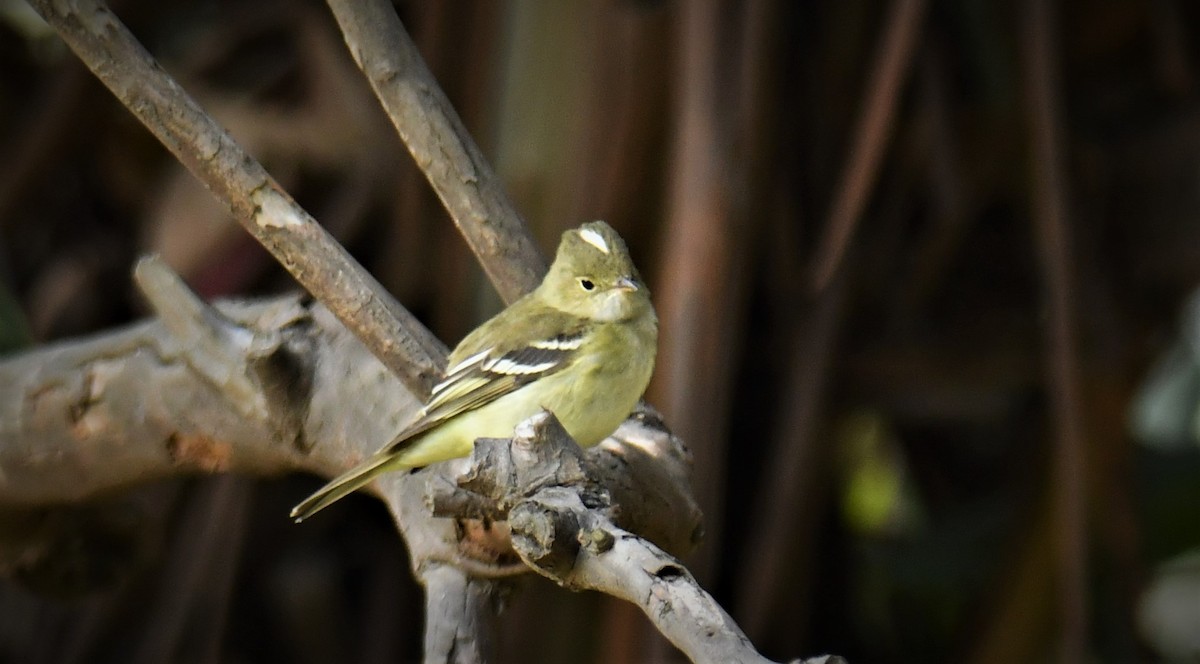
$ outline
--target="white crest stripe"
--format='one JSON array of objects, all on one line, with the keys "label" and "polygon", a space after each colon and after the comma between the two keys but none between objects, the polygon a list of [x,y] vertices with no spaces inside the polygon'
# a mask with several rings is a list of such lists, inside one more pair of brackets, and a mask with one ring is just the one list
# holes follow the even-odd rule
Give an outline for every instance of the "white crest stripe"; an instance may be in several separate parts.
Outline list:
[{"label": "white crest stripe", "polygon": [[593,246],[605,254],[609,254],[610,250],[606,241],[600,234],[593,230],[584,228],[579,231],[579,235],[584,241]]}]

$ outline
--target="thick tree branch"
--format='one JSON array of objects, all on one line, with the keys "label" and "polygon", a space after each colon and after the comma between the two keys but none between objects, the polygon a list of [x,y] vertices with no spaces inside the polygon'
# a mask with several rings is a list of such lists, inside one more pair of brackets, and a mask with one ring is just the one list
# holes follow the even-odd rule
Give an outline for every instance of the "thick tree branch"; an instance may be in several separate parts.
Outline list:
[{"label": "thick tree branch", "polygon": [[206,186],[229,207],[234,217],[286,267],[292,275],[367,345],[415,393],[425,395],[444,362],[445,348],[275,182],[265,169],[238,145],[159,65],[105,4],[92,0],[34,0],[30,2],[79,57],[134,115]]},{"label": "thick tree branch", "polygon": [[323,308],[292,296],[253,303],[225,302],[197,313],[192,305],[176,306],[186,291],[159,273],[163,266],[143,262],[140,280],[156,293],[152,300],[169,303],[156,319],[88,339],[47,346],[0,361],[0,505],[41,505],[82,501],[104,492],[186,472],[238,471],[263,475],[302,469],[329,475],[365,456],[419,406],[419,401]]},{"label": "thick tree branch", "polygon": [[459,566],[435,562],[421,568],[417,573],[426,590],[426,628],[424,645],[425,661],[489,662],[492,658],[494,647],[492,636],[495,630],[492,624],[499,611],[497,592],[492,582],[472,577]]},{"label": "thick tree branch", "polygon": [[[302,468],[323,475],[335,475],[365,456],[418,408],[421,402],[324,308],[293,296],[252,303],[203,304],[156,258],[139,262],[138,280],[161,317],[91,339],[45,347],[0,362],[0,503],[10,509],[72,503],[181,473],[234,471],[263,476]],[[645,535],[678,554],[691,550],[700,531],[700,514],[688,487],[689,456],[678,439],[666,432],[654,411],[641,410],[606,441],[585,453],[572,443],[559,454],[563,470],[533,476],[494,451],[508,448],[508,440],[479,446],[487,471],[464,474],[468,459],[438,465],[415,474],[393,473],[371,487],[385,498],[411,552],[414,571],[427,587],[427,658],[431,661],[486,661],[499,587],[491,572],[512,573],[507,531],[497,525],[475,537],[461,535],[469,524],[460,518],[430,518],[430,497],[455,491],[459,476],[467,487],[505,486],[495,473],[516,473],[523,487],[580,484],[624,527]],[[462,510],[454,517],[505,516],[514,499],[504,500],[505,510],[476,499],[483,508]],[[0,560],[22,560],[21,543],[0,542]],[[517,440],[529,456],[541,456],[527,432]],[[482,551],[489,536],[494,549]]]}]

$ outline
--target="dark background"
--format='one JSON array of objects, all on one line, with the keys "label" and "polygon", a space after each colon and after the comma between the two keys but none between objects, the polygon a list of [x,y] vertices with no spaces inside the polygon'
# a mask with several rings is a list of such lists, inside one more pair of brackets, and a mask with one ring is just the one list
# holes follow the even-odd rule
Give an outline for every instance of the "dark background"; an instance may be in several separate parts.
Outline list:
[{"label": "dark background", "polygon": [[[707,539],[687,563],[766,655],[778,659],[833,651],[857,662],[1042,662],[1088,653],[1094,662],[1156,659],[1157,616],[1145,606],[1167,560],[1200,545],[1200,451],[1187,424],[1200,394],[1186,347],[1186,299],[1200,279],[1200,12],[1187,0],[1046,0],[1046,22],[1034,2],[971,0],[673,2],[594,0],[573,3],[477,0],[439,3],[397,2],[401,18],[548,253],[562,229],[603,217],[624,234],[653,290],[662,322],[659,366],[649,396],[696,453],[695,490],[706,511]],[[401,542],[379,503],[357,495],[298,528],[284,517],[319,477],[185,479],[146,490],[163,521],[133,544],[80,540],[80,567],[70,584],[34,579],[0,584],[0,658],[4,661],[392,661],[419,657],[423,606]],[[204,297],[268,295],[296,286],[59,43],[8,0],[0,27],[0,344],[9,350],[104,330],[144,315],[129,276],[137,255],[156,250]],[[321,2],[122,2],[113,7],[164,66],[405,304],[451,345],[500,305],[369,92]],[[596,595],[571,595],[535,578],[514,594],[499,621],[502,661],[633,661],[674,657],[635,609]],[[1134,409],[1172,401],[1144,387],[1153,367],[1174,346],[1174,364],[1156,365],[1179,405],[1159,428],[1135,426]],[[1199,624],[1200,597],[1184,594],[1168,614]]]}]

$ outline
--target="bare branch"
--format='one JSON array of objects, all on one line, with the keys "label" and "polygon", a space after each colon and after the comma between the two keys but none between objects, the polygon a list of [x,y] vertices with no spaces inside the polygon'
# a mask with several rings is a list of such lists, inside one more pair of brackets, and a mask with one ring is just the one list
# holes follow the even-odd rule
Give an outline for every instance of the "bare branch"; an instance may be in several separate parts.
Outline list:
[{"label": "bare branch", "polygon": [[[0,362],[0,504],[10,508],[80,502],[108,492],[183,473],[233,471],[264,476],[301,468],[325,475],[338,473],[373,451],[375,444],[419,408],[419,400],[324,309],[293,296],[255,303],[220,303],[215,308],[200,301],[162,264],[149,258],[139,264],[139,279],[164,317],[91,339],[42,348]],[[489,627],[513,561],[506,530],[492,535],[508,557],[499,561],[480,556],[453,518],[430,518],[428,494],[433,486],[453,489],[468,460],[437,465],[416,474],[396,473],[383,478],[371,488],[385,498],[410,550],[415,573],[427,587],[427,661],[483,661],[490,647]],[[698,538],[700,515],[688,488],[689,457],[678,439],[663,430],[656,414],[646,409],[625,423],[614,437],[584,453],[572,444],[569,470],[541,477],[597,487],[596,500],[617,500],[614,512],[623,525],[646,533],[672,551],[687,552]],[[489,473],[514,465],[488,457]],[[508,444],[506,440],[480,445],[480,454]],[[0,558],[19,559],[10,542]],[[535,480],[519,473],[527,487]],[[517,444],[531,445],[528,433]],[[230,388],[243,394],[231,400]],[[481,481],[477,472],[465,482]]]},{"label": "bare branch", "polygon": [[[295,296],[253,303],[224,302],[211,311],[181,320],[170,308],[162,313],[173,321],[152,320],[88,339],[43,347],[0,361],[0,505],[42,505],[81,501],[101,493],[184,472],[237,470],[264,476],[301,468],[333,475],[364,456],[419,407],[419,401],[322,307],[307,305]],[[207,321],[218,321],[215,328],[204,329]]]},{"label": "bare branch", "polygon": [[491,640],[494,629],[491,623],[499,611],[497,593],[493,582],[471,578],[463,569],[451,565],[434,563],[417,572],[426,590],[426,629],[424,647],[424,658],[426,662],[452,661],[467,664],[487,662],[492,659],[494,645]]},{"label": "bare branch", "polygon": [[274,181],[272,177],[173,80],[108,8],[96,0],[35,0],[31,3],[93,72],[170,151],[230,209],[234,217],[288,269],[294,277],[361,339],[415,393],[425,395],[444,362],[445,348]]},{"label": "bare branch", "polygon": [[[160,307],[161,318],[90,339],[45,347],[0,361],[0,503],[7,511],[80,502],[153,480],[187,473],[235,471],[266,476],[301,468],[331,477],[368,455],[420,407],[420,401],[323,307],[291,296],[253,303],[204,304],[161,264],[150,258],[139,265],[139,280]],[[410,550],[414,573],[426,584],[429,615],[427,661],[466,662],[485,660],[491,640],[487,627],[495,615],[500,583],[445,564],[463,558],[459,533],[453,520],[431,518],[424,497],[427,483],[446,484],[462,464],[447,463],[414,474],[396,473],[369,487],[385,499]],[[40,554],[49,535],[37,530],[26,540],[0,542],[0,569],[12,570],[29,555]]]},{"label": "bare branch", "polygon": [[[519,425],[512,440],[492,439],[478,440],[469,470],[460,477],[457,488],[441,484],[431,485],[430,501],[436,513],[449,516],[452,509],[467,509],[458,517],[477,517],[480,510],[508,519],[514,550],[531,568],[571,590],[597,590],[626,600],[638,606],[667,638],[695,662],[770,662],[756,652],[743,632],[676,558],[644,538],[615,525],[640,512],[639,498],[656,493],[635,480],[632,492],[610,491],[602,459],[606,451],[581,451],[550,412],[543,412]],[[627,449],[636,447],[655,459],[652,465],[680,472],[686,488],[687,455],[670,452],[679,442],[663,429],[652,413],[646,412],[617,432]],[[667,542],[689,542],[684,551],[693,547],[700,514],[691,501],[692,519],[678,520],[679,510],[653,510],[654,522],[640,524]],[[825,657],[808,661],[833,663],[839,659]],[[612,497],[620,492],[625,502],[615,502]],[[644,429],[638,435],[630,431],[634,426]]]},{"label": "bare branch", "polygon": [[362,69],[415,160],[431,184],[503,299],[509,303],[536,287],[547,267],[522,219],[506,195],[498,179],[428,69],[390,4],[384,0],[327,0],[355,60]]},{"label": "bare branch", "polygon": [[516,549],[524,560],[544,575],[573,590],[597,590],[635,603],[668,639],[694,662],[770,662],[756,652],[740,628],[677,560],[646,540],[615,526],[607,519],[585,506],[576,492],[558,487],[542,490],[515,508],[509,517]]}]

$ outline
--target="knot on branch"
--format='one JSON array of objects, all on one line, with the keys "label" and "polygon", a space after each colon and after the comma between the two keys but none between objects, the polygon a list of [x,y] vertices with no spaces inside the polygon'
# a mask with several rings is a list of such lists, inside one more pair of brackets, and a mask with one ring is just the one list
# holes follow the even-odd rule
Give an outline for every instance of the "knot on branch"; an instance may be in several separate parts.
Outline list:
[{"label": "knot on branch", "polygon": [[455,479],[439,476],[430,477],[425,501],[435,516],[508,522],[512,548],[526,564],[561,584],[571,586],[571,571],[580,550],[598,556],[615,546],[614,523],[678,553],[685,553],[697,543],[701,532],[700,514],[688,486],[691,457],[678,439],[669,434],[655,411],[643,406],[608,441],[586,451],[578,447],[553,414],[544,410],[517,426],[512,439],[478,439],[466,471]]},{"label": "knot on branch", "polygon": [[517,505],[547,488],[570,488],[586,498],[584,503],[597,507],[607,507],[610,503],[607,491],[594,479],[596,472],[584,451],[573,440],[551,412],[543,410],[518,425],[511,439],[480,439],[476,441],[468,470],[452,485],[446,477],[431,477],[427,501],[434,516],[468,518],[496,521],[505,520]]},{"label": "knot on branch", "polygon": [[[437,516],[507,520],[513,549],[528,567],[568,589],[598,591],[635,603],[668,639],[695,661],[769,662],[756,653],[743,632],[674,556],[653,543],[657,539],[687,548],[699,534],[699,514],[687,488],[689,454],[661,424],[653,412],[645,408],[615,431],[614,436],[586,452],[578,447],[552,414],[543,411],[518,426],[511,440],[478,440],[467,470],[456,482],[445,479],[431,485],[425,499]],[[625,530],[625,524],[632,522],[645,530]]]},{"label": "knot on branch", "polygon": [[311,359],[315,354],[315,341],[303,329],[309,324],[306,309],[290,298],[266,313],[258,328],[239,323],[221,310],[203,301],[159,257],[151,255],[140,259],[135,269],[135,280],[175,344],[160,350],[163,354],[178,358],[221,395],[245,418],[265,423],[272,436],[304,450],[303,425],[307,416],[313,383]]},{"label": "knot on branch", "polygon": [[615,538],[604,526],[611,523],[606,516],[616,513],[608,491],[598,482],[603,470],[575,442],[551,412],[543,410],[518,425],[511,439],[479,439],[476,443],[468,469],[452,487],[445,478],[432,478],[427,500],[435,516],[448,516],[508,522],[513,549],[527,565],[563,585],[568,585],[581,547],[598,554],[611,549]]},{"label": "knot on branch", "polygon": [[539,493],[534,497],[518,504],[509,515],[509,523],[512,534],[514,548],[523,560],[544,574],[557,580],[567,578],[572,570],[580,547],[580,535],[583,531],[578,512],[560,510],[555,503],[562,499],[571,500],[576,496],[573,491],[559,487],[550,487]]}]

